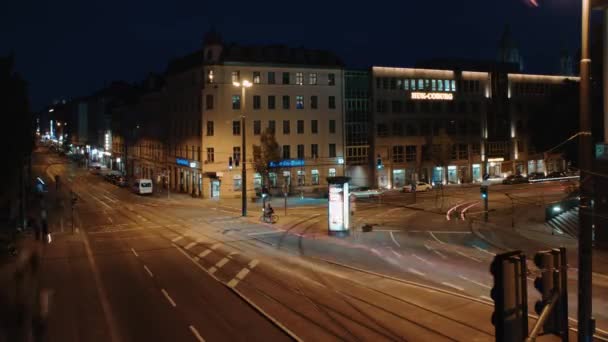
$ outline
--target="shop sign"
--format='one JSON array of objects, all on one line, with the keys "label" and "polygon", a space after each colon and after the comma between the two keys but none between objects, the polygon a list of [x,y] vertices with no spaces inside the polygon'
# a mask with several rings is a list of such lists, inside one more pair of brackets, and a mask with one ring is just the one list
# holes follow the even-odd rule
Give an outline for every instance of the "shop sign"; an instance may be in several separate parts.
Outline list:
[{"label": "shop sign", "polygon": [[428,92],[411,92],[411,99],[414,100],[453,100],[453,93]]},{"label": "shop sign", "polygon": [[188,159],[180,158],[176,158],[176,163],[177,165],[189,167],[190,165]]},{"label": "shop sign", "polygon": [[300,159],[285,159],[278,162],[272,162],[274,161],[269,162],[269,167],[272,168],[293,167],[301,167],[305,165],[305,164],[304,160]]}]

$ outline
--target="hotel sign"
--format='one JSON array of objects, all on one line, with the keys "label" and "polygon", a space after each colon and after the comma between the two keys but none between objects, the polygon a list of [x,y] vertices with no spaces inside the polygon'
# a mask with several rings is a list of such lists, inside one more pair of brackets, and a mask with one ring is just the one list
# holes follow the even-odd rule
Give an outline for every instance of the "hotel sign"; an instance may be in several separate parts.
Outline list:
[{"label": "hotel sign", "polygon": [[453,93],[430,92],[411,92],[411,99],[414,100],[453,100]]}]

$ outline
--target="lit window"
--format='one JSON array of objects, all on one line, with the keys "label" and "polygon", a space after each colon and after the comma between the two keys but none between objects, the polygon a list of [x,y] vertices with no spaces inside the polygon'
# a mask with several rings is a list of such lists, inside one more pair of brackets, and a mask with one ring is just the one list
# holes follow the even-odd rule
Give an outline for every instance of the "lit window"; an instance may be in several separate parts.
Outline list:
[{"label": "lit window", "polygon": [[431,80],[432,87],[432,91],[436,91],[437,89],[437,81],[433,79],[434,80]]},{"label": "lit window", "polygon": [[334,168],[330,168],[328,171],[328,176],[331,177],[335,177],[336,175],[336,169]]},{"label": "lit window", "polygon": [[450,80],[445,80],[445,85],[444,87],[445,91],[450,91]]},{"label": "lit window", "polygon": [[232,108],[233,110],[237,110],[240,109],[240,95],[233,95],[232,98]]},{"label": "lit window", "polygon": [[331,73],[329,74],[328,75],[328,85],[333,86],[335,85],[335,74]]},{"label": "lit window", "polygon": [[403,83],[404,87],[404,90],[407,90],[405,91],[409,90],[409,85],[410,83],[408,79],[405,79]]},{"label": "lit window", "polygon": [[456,84],[455,80],[451,80],[451,91],[455,92],[456,90]]},{"label": "lit window", "polygon": [[310,73],[309,76],[309,84],[312,85],[317,85],[317,73]]},{"label": "lit window", "polygon": [[418,81],[418,85],[417,89],[419,90],[423,90],[424,88],[424,81],[423,79],[419,79]]},{"label": "lit window", "polygon": [[303,73],[301,72],[296,72],[296,84],[299,85],[303,85]]},{"label": "lit window", "polygon": [[238,71],[233,71],[232,74],[232,82],[239,82],[240,80],[240,72]]},{"label": "lit window", "polygon": [[438,80],[437,83],[437,90],[439,91],[443,91],[443,80]]},{"label": "lit window", "polygon": [[260,84],[261,82],[261,77],[260,72],[256,71],[254,71],[253,74],[253,83],[256,84]]},{"label": "lit window", "polygon": [[303,100],[303,96],[296,96],[296,109],[303,109],[304,107]]},{"label": "lit window", "polygon": [[207,78],[207,82],[209,83],[213,83],[214,81],[214,71],[212,70],[208,70]]},{"label": "lit window", "polygon": [[319,185],[319,181],[320,177],[319,176],[319,172],[317,169],[313,169],[312,171],[311,169],[311,179],[312,185]]}]

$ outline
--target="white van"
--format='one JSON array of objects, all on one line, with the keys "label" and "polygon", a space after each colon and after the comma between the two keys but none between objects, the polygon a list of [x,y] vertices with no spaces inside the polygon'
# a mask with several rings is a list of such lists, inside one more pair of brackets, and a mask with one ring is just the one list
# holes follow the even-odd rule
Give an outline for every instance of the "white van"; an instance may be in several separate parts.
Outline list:
[{"label": "white van", "polygon": [[132,189],[134,193],[141,194],[152,194],[153,192],[153,185],[152,180],[148,179],[137,179],[134,183]]}]

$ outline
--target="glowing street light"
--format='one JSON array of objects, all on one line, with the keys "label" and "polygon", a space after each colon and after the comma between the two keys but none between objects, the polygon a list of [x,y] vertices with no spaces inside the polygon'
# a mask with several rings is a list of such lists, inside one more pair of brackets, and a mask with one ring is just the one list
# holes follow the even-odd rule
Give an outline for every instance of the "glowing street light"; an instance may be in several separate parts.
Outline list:
[{"label": "glowing street light", "polygon": [[[241,118],[241,130],[242,142],[241,153],[242,153],[240,158],[242,171],[241,174],[242,204],[242,216],[247,216],[247,207],[246,188],[247,184],[246,171],[246,129],[245,114],[243,111]],[[245,109],[246,89],[251,87],[252,83],[247,80],[243,80],[242,83],[238,82],[233,82],[233,86],[242,88],[242,108],[244,112]]]}]

